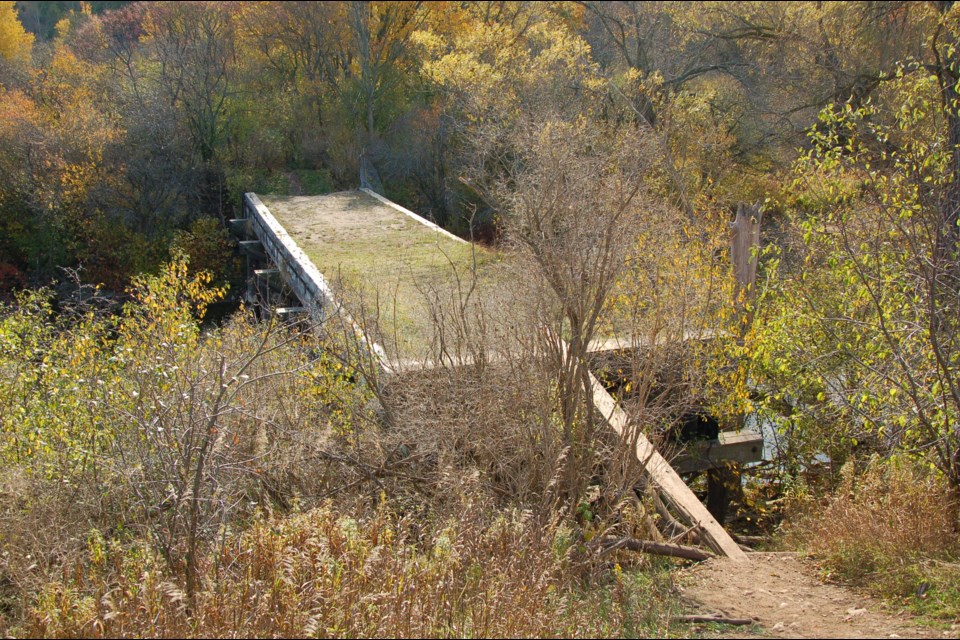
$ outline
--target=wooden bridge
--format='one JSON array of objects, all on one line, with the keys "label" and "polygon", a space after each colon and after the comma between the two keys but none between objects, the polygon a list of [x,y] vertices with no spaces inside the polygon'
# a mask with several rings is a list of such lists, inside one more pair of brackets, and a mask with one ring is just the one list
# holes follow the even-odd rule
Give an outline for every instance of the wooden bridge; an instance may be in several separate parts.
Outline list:
[{"label": "wooden bridge", "polygon": [[[439,300],[444,292],[461,283],[450,275],[469,268],[480,286],[496,287],[500,257],[496,252],[464,241],[427,220],[368,189],[317,196],[262,196],[247,192],[244,197],[244,217],[230,221],[248,263],[248,297],[276,315],[306,314],[315,321],[324,322],[335,316],[350,325],[385,373],[430,365],[424,357],[434,336],[434,317],[423,301],[425,291]],[[643,434],[630,427],[627,413],[591,373],[594,405],[609,425],[624,438],[636,442],[636,456],[661,493],[689,526],[699,528],[702,538],[715,552],[739,560],[747,556],[692,492],[679,475]],[[748,432],[721,433],[720,439],[696,444],[677,464],[684,471],[712,469],[726,461],[745,462],[760,461],[762,454],[762,436]],[[373,340],[362,318],[354,319],[350,310],[373,304],[378,321],[392,328],[383,344]],[[619,350],[636,343],[607,339],[590,344],[593,352]],[[280,290],[292,295],[292,305],[277,294]],[[747,227],[752,236],[759,221]]]}]

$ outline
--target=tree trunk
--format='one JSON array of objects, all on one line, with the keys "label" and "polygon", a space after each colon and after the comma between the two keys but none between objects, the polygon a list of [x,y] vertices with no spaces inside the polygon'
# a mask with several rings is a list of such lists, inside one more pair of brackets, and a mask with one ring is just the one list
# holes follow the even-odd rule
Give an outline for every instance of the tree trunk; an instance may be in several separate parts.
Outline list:
[{"label": "tree trunk", "polygon": [[[960,40],[956,26],[950,23],[957,17],[949,15],[956,13],[953,0],[934,2],[946,26],[941,27],[946,33],[938,31],[933,44],[936,63],[936,73],[942,94],[942,99],[947,127],[947,140],[951,153],[950,165],[948,169],[948,184],[940,205],[941,223],[937,246],[937,258],[957,264],[957,253],[960,242],[960,228],[957,223],[960,218],[960,92],[958,92],[958,81],[960,74]],[[940,39],[941,34],[945,37]]]}]

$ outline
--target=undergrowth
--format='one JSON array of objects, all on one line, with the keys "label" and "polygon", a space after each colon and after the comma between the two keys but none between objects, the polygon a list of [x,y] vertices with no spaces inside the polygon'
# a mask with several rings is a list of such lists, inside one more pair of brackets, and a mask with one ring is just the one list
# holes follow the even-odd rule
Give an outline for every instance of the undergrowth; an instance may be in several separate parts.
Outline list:
[{"label": "undergrowth", "polygon": [[19,623],[4,632],[15,636],[75,637],[159,636],[172,637],[343,637],[536,637],[664,636],[677,607],[666,568],[624,572],[619,564],[588,577],[560,528],[543,526],[524,513],[513,511],[493,516],[480,505],[466,504],[462,517],[425,530],[411,519],[396,519],[384,506],[359,519],[339,512],[329,504],[309,511],[284,517],[257,516],[246,530],[223,535],[219,549],[205,560],[203,585],[191,599],[149,548],[139,543],[104,542],[99,532],[90,532],[88,554],[41,590]]},{"label": "undergrowth", "polygon": [[797,497],[789,525],[785,527],[784,542],[789,546],[804,549],[821,562],[826,578],[855,585],[917,613],[943,618],[956,618],[960,613],[960,541],[958,537],[957,504],[945,481],[933,471],[913,461],[897,458],[890,460],[873,459],[859,472],[851,462],[842,469],[840,485],[831,497],[820,500],[807,496]]},{"label": "undergrowth", "polygon": [[[295,327],[256,323],[243,312],[218,327],[202,329],[197,318],[223,291],[208,288],[209,274],[191,275],[183,258],[153,276],[140,279],[121,315],[91,305],[55,314],[48,291],[25,294],[13,305],[0,308],[0,636],[54,637],[629,636],[668,636],[679,605],[666,561],[655,562],[627,551],[603,551],[589,540],[600,535],[648,536],[649,510],[633,491],[615,492],[618,476],[628,488],[636,484],[625,466],[616,477],[597,464],[598,479],[573,510],[550,498],[565,456],[548,409],[537,414],[536,372],[486,370],[394,381],[388,392],[363,375],[364,361],[332,324],[322,337]],[[618,460],[600,439],[592,445],[598,461]]]}]

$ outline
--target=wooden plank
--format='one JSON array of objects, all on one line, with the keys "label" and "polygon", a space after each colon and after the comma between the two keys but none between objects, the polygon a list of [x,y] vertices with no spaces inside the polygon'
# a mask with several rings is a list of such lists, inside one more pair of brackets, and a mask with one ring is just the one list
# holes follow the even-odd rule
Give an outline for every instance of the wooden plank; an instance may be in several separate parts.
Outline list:
[{"label": "wooden plank", "polygon": [[258,240],[247,240],[245,241],[240,241],[238,244],[242,252],[249,256],[257,259],[266,260],[267,256],[264,249],[264,244]]},{"label": "wooden plank", "polygon": [[687,443],[686,448],[672,462],[673,468],[679,473],[707,470],[718,468],[725,462],[735,462],[740,463],[757,462],[763,460],[763,434],[751,431],[721,432],[719,438],[715,440],[698,441]]},{"label": "wooden plank", "polygon": [[246,218],[235,218],[229,220],[229,228],[231,233],[242,239],[246,238],[250,233],[249,220]]},{"label": "wooden plank", "polygon": [[747,556],[683,481],[679,475],[653,446],[645,436],[630,427],[629,418],[626,413],[591,372],[590,379],[592,387],[594,404],[606,421],[621,437],[630,440],[636,438],[636,454],[639,461],[644,465],[645,471],[661,490],[662,494],[680,514],[687,524],[698,527],[705,542],[716,552],[736,561],[745,561]]}]

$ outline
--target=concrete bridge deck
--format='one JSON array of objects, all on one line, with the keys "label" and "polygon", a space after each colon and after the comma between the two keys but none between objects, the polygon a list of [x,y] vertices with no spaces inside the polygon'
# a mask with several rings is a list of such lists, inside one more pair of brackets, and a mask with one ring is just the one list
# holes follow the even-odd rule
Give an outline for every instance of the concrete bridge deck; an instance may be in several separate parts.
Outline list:
[{"label": "concrete bridge deck", "polygon": [[430,300],[439,301],[452,294],[458,278],[465,281],[476,266],[478,281],[488,280],[499,257],[495,252],[463,240],[372,192],[364,191],[339,192],[323,196],[263,196],[259,199],[324,276],[330,286],[356,316],[363,315],[374,320],[377,326],[367,326],[382,345],[390,359],[424,359],[434,337]]},{"label": "concrete bridge deck", "polygon": [[[271,262],[277,269],[262,269],[255,272],[276,272],[286,287],[297,296],[304,310],[320,320],[336,312],[348,319],[386,370],[391,370],[391,362],[415,362],[428,354],[435,337],[435,311],[461,287],[464,279],[475,272],[479,289],[496,286],[498,254],[462,240],[417,215],[367,189],[316,196],[262,196],[250,193],[244,196],[245,219],[232,221],[249,239],[242,244],[255,261]],[[591,373],[594,406],[613,429],[636,448],[636,455],[664,496],[689,524],[699,528],[704,539],[716,552],[735,559],[746,559],[744,554],[663,457],[631,421],[623,409]],[[728,444],[742,454],[737,461],[755,460],[756,438],[747,437]],[[637,341],[598,340],[596,351],[621,349]],[[722,458],[727,444],[718,440],[717,448],[699,456],[711,464]],[[364,321],[370,317],[373,327]]]}]

